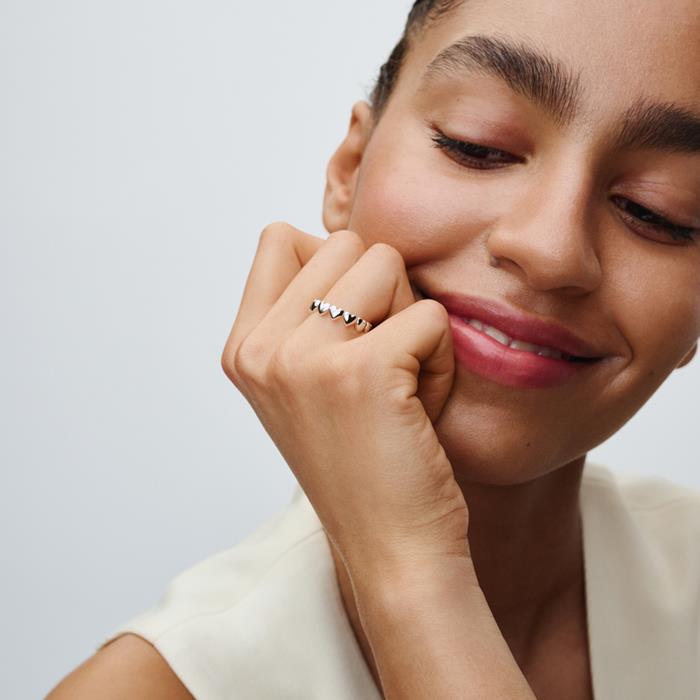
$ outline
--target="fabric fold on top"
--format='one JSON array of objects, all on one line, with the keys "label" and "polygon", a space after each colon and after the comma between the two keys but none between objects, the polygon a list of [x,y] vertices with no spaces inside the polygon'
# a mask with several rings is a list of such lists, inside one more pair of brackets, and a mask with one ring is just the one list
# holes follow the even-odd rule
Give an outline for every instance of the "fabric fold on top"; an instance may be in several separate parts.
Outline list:
[{"label": "fabric fold on top", "polygon": [[[310,700],[382,700],[344,611],[328,540],[312,505],[298,485],[289,504],[238,544],[199,563],[173,579],[160,602],[113,631],[99,647],[125,633],[134,633],[151,642],[197,700],[267,699]],[[589,644],[595,700],[696,700],[700,695],[700,493],[658,477],[616,474],[605,465],[586,461],[580,495],[583,528]]]}]

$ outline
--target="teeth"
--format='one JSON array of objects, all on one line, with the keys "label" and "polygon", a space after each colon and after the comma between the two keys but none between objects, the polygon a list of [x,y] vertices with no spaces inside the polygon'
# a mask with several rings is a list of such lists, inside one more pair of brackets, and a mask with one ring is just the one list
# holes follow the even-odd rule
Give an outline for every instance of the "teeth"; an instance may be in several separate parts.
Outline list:
[{"label": "teeth", "polygon": [[511,338],[507,335],[498,329],[483,323],[476,319],[466,319],[471,326],[495,339],[499,342],[514,349],[530,352],[540,356],[551,357],[560,360],[563,356],[561,352],[555,349],[542,346]]},{"label": "teeth", "polygon": [[560,359],[564,356],[560,351],[550,348],[533,344],[518,340],[513,340],[510,344],[510,348],[532,352],[541,356],[546,356]]},{"label": "teeth", "polygon": [[493,327],[487,325],[483,327],[483,332],[488,335],[505,345],[509,345],[511,339],[505,334],[501,331]]},{"label": "teeth", "polygon": [[527,351],[535,353],[542,349],[542,347],[534,344],[523,341],[518,340],[514,340],[510,342],[510,347],[515,349]]}]

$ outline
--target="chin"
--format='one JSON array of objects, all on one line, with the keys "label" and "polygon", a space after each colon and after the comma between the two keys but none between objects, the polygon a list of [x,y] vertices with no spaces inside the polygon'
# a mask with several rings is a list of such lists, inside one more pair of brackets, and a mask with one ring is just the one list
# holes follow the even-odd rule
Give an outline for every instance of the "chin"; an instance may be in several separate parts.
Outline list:
[{"label": "chin", "polygon": [[524,425],[519,429],[513,427],[519,422],[507,418],[494,416],[494,410],[470,410],[471,420],[465,420],[466,412],[454,410],[448,405],[435,426],[436,433],[457,476],[462,480],[501,486],[522,484],[534,480],[555,469],[560,463],[551,451],[555,444],[551,439],[547,440]]},{"label": "chin", "polygon": [[459,483],[470,482],[486,485],[499,486],[513,486],[530,482],[543,475],[541,465],[536,465],[522,461],[522,455],[501,458],[486,449],[483,455],[475,455],[471,446],[464,450],[462,445],[457,445],[453,450],[445,446],[445,451],[454,469],[455,475]]}]

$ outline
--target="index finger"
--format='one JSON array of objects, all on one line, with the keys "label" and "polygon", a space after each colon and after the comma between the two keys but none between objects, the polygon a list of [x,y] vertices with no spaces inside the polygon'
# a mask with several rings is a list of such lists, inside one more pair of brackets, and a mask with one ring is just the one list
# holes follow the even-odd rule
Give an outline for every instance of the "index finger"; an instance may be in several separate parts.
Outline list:
[{"label": "index finger", "polygon": [[235,344],[247,336],[271,308],[291,281],[324,243],[325,239],[306,233],[284,222],[276,222],[265,227],[260,236],[254,260],[248,275],[238,312],[226,345]]}]

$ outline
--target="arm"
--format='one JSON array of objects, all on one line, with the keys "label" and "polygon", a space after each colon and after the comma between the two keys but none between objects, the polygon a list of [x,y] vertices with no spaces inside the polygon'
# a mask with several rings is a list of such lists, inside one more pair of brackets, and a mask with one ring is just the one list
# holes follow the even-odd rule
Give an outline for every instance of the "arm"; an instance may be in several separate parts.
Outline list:
[{"label": "arm", "polygon": [[192,696],[156,649],[144,639],[132,634],[125,634],[106,645],[69,674],[47,695],[46,700],[112,700],[194,700]]},{"label": "arm", "polygon": [[[469,573],[468,506],[434,428],[454,386],[455,366],[450,318],[444,306],[414,291],[400,251],[380,242],[366,248],[364,240],[352,230],[337,231],[324,243],[285,224],[274,224],[263,233],[237,316],[222,356],[223,370],[249,401],[312,504],[332,544],[347,567],[351,579],[373,571],[407,571],[406,561],[432,576],[430,587],[401,577],[386,577],[379,589],[353,581],[388,698],[446,698],[459,690],[462,697],[484,700],[532,700],[532,695],[477,585],[466,586],[459,573]],[[329,303],[342,303],[350,316],[371,319],[378,325],[359,336],[335,306],[336,319],[319,317],[330,312]],[[327,304],[309,303],[321,293]],[[370,563],[368,568],[351,566],[363,561]],[[441,565],[460,562],[455,569]]]},{"label": "arm", "polygon": [[432,564],[410,565],[404,574],[388,573],[380,566],[372,576],[356,568],[353,583],[358,611],[380,675],[384,696],[388,700],[411,700],[459,698],[465,700],[535,700],[535,696],[524,677],[499,629],[481,589],[476,582],[471,563],[465,560],[437,566]]}]

